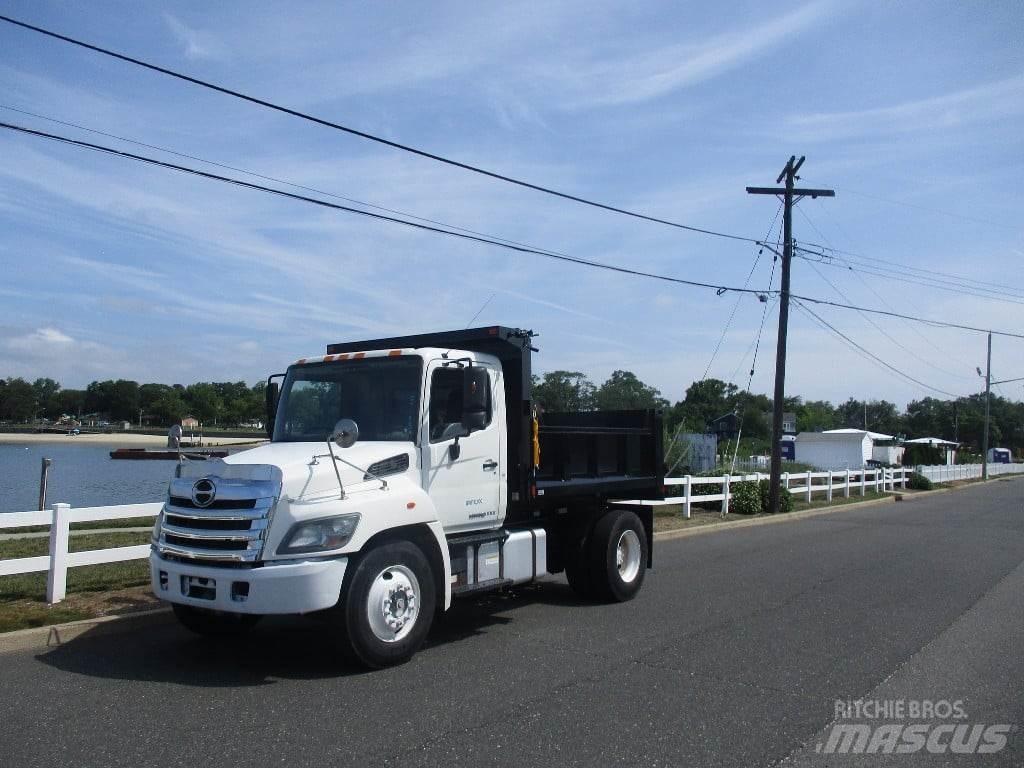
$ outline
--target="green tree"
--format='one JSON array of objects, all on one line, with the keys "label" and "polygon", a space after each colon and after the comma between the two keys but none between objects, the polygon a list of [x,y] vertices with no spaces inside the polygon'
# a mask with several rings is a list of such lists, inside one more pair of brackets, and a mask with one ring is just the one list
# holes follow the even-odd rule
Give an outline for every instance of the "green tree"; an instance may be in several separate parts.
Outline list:
[{"label": "green tree", "polygon": [[186,387],[185,399],[192,415],[205,425],[215,425],[223,409],[223,402],[214,385],[210,383],[197,383]]},{"label": "green tree", "polygon": [[61,389],[58,395],[59,409],[61,415],[65,414],[76,417],[80,416],[84,410],[85,394],[85,390],[67,389]]},{"label": "green tree", "polygon": [[703,432],[710,421],[732,411],[736,405],[735,400],[739,390],[736,385],[712,378],[694,382],[687,388],[684,400],[675,404],[666,416],[666,423],[673,431],[682,423],[684,431]]},{"label": "green tree", "polygon": [[594,398],[595,407],[599,410],[626,410],[656,408],[662,409],[668,407],[668,401],[663,398],[659,390],[642,382],[630,371],[616,370],[596,391]]},{"label": "green tree", "polygon": [[582,372],[558,370],[546,373],[542,378],[533,377],[533,398],[543,410],[555,412],[568,411],[593,411],[596,388]]},{"label": "green tree", "polygon": [[17,422],[26,422],[32,419],[35,415],[37,408],[36,392],[31,384],[20,378],[7,378],[1,394],[2,398],[0,405],[0,418]]},{"label": "green tree", "polygon": [[821,431],[836,428],[836,415],[834,406],[828,401],[819,400],[802,402],[794,408],[797,416],[797,432],[810,431]]},{"label": "green tree", "polygon": [[37,414],[53,420],[61,416],[59,394],[62,385],[50,378],[38,378],[33,382],[32,386],[36,401]]},{"label": "green tree", "polygon": [[186,415],[187,407],[184,400],[176,389],[168,387],[166,391],[156,400],[150,404],[147,412],[154,416],[158,424],[165,426],[170,425],[178,421]]}]

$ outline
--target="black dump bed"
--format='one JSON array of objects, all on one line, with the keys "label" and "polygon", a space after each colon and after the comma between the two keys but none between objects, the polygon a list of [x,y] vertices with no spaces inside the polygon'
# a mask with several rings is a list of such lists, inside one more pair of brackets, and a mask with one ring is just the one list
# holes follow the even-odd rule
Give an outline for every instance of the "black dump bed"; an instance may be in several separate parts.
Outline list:
[{"label": "black dump bed", "polygon": [[663,493],[663,443],[661,414],[655,410],[537,413],[540,462],[534,465],[533,438],[534,404],[531,397],[532,379],[532,332],[501,326],[478,328],[328,345],[327,354],[383,349],[433,347],[458,349],[495,355],[502,364],[507,416],[509,499],[506,523],[531,520],[580,503],[599,505],[607,498],[661,498]]}]

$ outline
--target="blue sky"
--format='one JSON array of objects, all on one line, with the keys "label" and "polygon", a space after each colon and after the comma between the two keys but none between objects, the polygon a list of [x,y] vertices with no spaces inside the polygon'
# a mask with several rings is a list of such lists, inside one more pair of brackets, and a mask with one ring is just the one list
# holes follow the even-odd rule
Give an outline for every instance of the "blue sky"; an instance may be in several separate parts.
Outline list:
[{"label": "blue sky", "polygon": [[[773,199],[745,195],[745,185],[771,185],[789,154],[807,154],[802,183],[836,188],[835,200],[802,202],[794,236],[871,257],[1020,288],[1024,250],[1021,183],[1024,160],[1024,7],[1019,3],[910,2],[554,3],[305,4],[96,2],[79,4],[7,1],[4,13],[384,136],[545,185],[706,228],[764,238],[777,208]],[[0,302],[0,376],[53,376],[72,387],[110,376],[147,381],[256,380],[335,341],[464,326],[488,300],[476,323],[527,326],[541,333],[538,369],[579,368],[599,382],[617,367],[633,370],[673,400],[705,372],[736,297],[586,269],[392,226],[4,132],[0,134]],[[756,248],[617,216],[466,173],[197,88],[6,25],[0,25],[0,103],[392,208],[579,256],[715,283],[743,284],[754,263]],[[977,391],[985,339],[957,331],[912,327],[910,323],[822,307],[820,315],[878,355],[932,386],[958,394]],[[797,311],[792,314],[788,391],[810,398],[882,397],[901,403],[935,393],[881,371]],[[818,269],[855,303],[1022,331],[1021,304],[983,300],[819,264]],[[709,373],[744,385],[762,309],[756,298],[743,298]],[[994,376],[1024,376],[1024,342],[996,338]],[[806,261],[794,262],[793,291],[842,301]],[[775,308],[771,308],[752,389],[771,391]],[[2,120],[132,149],[115,141],[0,108]],[[766,254],[754,269],[751,285],[766,287],[772,263]]]}]

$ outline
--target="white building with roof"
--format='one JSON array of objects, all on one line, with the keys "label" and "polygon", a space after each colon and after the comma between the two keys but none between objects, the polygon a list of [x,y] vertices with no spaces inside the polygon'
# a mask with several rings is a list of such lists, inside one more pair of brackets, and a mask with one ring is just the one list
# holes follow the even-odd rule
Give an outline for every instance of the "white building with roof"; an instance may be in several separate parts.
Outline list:
[{"label": "white building with roof", "polygon": [[795,460],[823,470],[863,469],[869,461],[876,461],[887,465],[901,463],[903,448],[894,444],[895,436],[859,429],[844,428],[820,432],[802,432],[796,436]]}]

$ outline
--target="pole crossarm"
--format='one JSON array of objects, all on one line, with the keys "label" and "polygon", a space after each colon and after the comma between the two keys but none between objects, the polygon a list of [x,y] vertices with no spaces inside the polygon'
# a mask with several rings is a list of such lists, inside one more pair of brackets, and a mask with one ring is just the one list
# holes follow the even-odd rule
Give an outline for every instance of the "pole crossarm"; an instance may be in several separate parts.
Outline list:
[{"label": "pole crossarm", "polygon": [[[835,197],[835,191],[830,189],[820,189],[794,188],[791,193],[796,197]],[[751,187],[747,186],[746,190],[749,194],[772,195],[785,195],[787,191],[785,188],[763,187]]]}]

